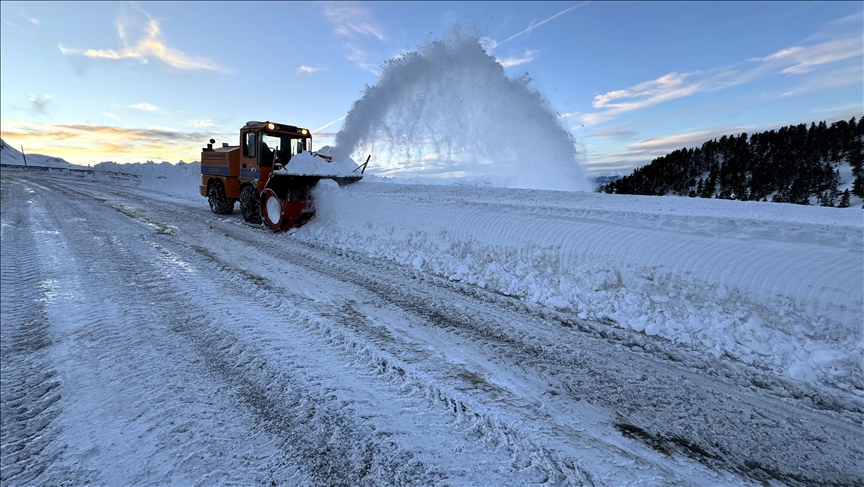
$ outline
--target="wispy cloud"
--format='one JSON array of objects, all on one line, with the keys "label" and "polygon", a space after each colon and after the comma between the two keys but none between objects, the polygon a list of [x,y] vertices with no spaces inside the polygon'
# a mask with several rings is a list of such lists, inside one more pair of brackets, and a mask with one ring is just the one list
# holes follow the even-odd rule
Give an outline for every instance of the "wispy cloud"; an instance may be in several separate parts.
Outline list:
[{"label": "wispy cloud", "polygon": [[864,84],[864,69],[859,65],[852,65],[813,76],[809,77],[793,88],[779,95],[785,97],[798,95],[809,92],[823,90],[856,84],[860,85]]},{"label": "wispy cloud", "polygon": [[[646,165],[656,158],[682,148],[700,147],[705,141],[731,134],[750,131],[753,127],[727,126],[710,130],[694,131],[669,136],[646,139],[626,145],[617,151],[606,153],[598,153],[589,151],[588,156],[589,165],[588,172],[595,174],[611,171],[624,171],[628,172],[635,167]],[[636,137],[636,131],[612,129],[604,133],[595,133],[591,137],[611,137],[630,140]]]},{"label": "wispy cloud", "polygon": [[613,127],[604,129],[598,130],[586,136],[586,138],[612,138],[622,140],[630,140],[636,137],[638,133],[635,129],[623,127]]},{"label": "wispy cloud", "polygon": [[156,111],[160,109],[156,106],[149,103],[138,103],[136,104],[130,105],[127,107],[131,108],[146,111]]},{"label": "wispy cloud", "polygon": [[859,27],[864,17],[864,11],[859,11],[844,17],[830,22],[826,25],[830,28],[837,27],[848,24],[857,24]]},{"label": "wispy cloud", "polygon": [[121,116],[120,118],[118,115],[108,112],[103,112],[103,114],[105,117],[117,120],[121,120]]},{"label": "wispy cloud", "polygon": [[561,119],[566,119],[572,117],[581,113],[582,112],[570,112],[566,113],[558,114],[558,118]]},{"label": "wispy cloud", "polygon": [[499,42],[489,39],[487,43],[483,47],[489,52],[502,45],[535,29],[560,16],[585,5],[590,2],[586,1],[570,7],[547,18],[540,22],[535,22],[534,20],[523,30],[509,37],[503,41]]},{"label": "wispy cloud", "polygon": [[131,28],[130,23],[122,20],[117,23],[116,28],[123,47],[119,50],[111,49],[74,49],[66,47],[61,44],[58,46],[64,55],[82,55],[87,57],[114,60],[135,59],[147,64],[150,58],[155,58],[175,68],[183,70],[197,70],[218,71],[223,69],[220,65],[205,58],[190,56],[175,48],[170,47],[164,42],[159,22],[148,15],[148,21],[140,39],[133,43],[129,43],[127,31]]},{"label": "wispy cloud", "polygon": [[318,133],[322,130],[346,118],[346,116],[342,116],[342,117],[336,119],[312,131],[313,135]]},{"label": "wispy cloud", "polygon": [[[660,103],[698,93],[724,89],[773,75],[782,74],[802,75],[810,72],[815,67],[852,59],[860,59],[864,52],[860,39],[843,39],[805,47],[797,46],[781,50],[765,57],[748,59],[746,64],[688,73],[669,73],[656,79],[644,82],[626,89],[612,91],[593,97],[592,106],[599,111],[582,115],[582,122],[591,125],[611,120],[624,113],[645,108]],[[851,84],[861,79],[859,64],[839,69],[836,73],[807,78],[800,86],[783,94],[789,96],[815,90]]]},{"label": "wispy cloud", "polygon": [[38,26],[40,23],[39,19],[34,17],[30,17],[26,19],[31,23]]},{"label": "wispy cloud", "polygon": [[511,57],[503,58],[499,58],[498,62],[505,68],[516,66],[530,62],[536,58],[540,51],[532,50],[527,50],[520,56]]},{"label": "wispy cloud", "polygon": [[341,4],[337,5],[328,3],[324,5],[324,14],[329,21],[334,24],[336,33],[340,35],[349,36],[358,35],[374,37],[381,41],[386,40],[382,28],[374,20],[370,11],[357,5],[351,5]]},{"label": "wispy cloud", "polygon": [[685,82],[685,79],[693,74],[670,73],[659,78],[641,83],[627,89],[610,91],[604,94],[596,95],[592,103],[593,107],[602,111],[583,115],[582,121],[587,124],[594,124],[613,119],[618,115],[622,113],[643,108],[673,99],[691,95],[704,89],[705,84],[698,82]]},{"label": "wispy cloud", "polygon": [[32,109],[41,114],[45,114],[51,101],[51,95],[45,93],[41,98],[36,95],[30,94],[29,96],[30,106]]},{"label": "wispy cloud", "polygon": [[[374,19],[371,12],[367,9],[356,4],[332,3],[325,3],[322,8],[326,18],[332,24],[337,35],[348,37],[351,41],[343,44],[346,58],[362,69],[371,72],[377,76],[381,75],[378,66],[369,62],[369,55],[364,49],[357,47],[356,43],[361,41],[362,37],[371,37],[383,42],[387,39],[382,28]],[[311,73],[317,68],[301,66],[297,71]]]},{"label": "wispy cloud", "polygon": [[[643,154],[665,154],[672,151],[686,147],[700,146],[707,140],[714,138],[711,131],[698,131],[687,133],[669,136],[649,139],[627,146],[629,151]],[[725,128],[720,131],[714,131],[714,134],[726,135],[733,128]],[[733,130],[740,131],[740,127]]]},{"label": "wispy cloud", "polygon": [[208,127],[215,126],[216,124],[213,120],[207,119],[197,119],[195,120],[191,120],[190,119],[189,124],[196,127]]},{"label": "wispy cloud", "polygon": [[811,110],[811,113],[828,113],[841,112],[864,113],[864,104],[860,103],[851,103],[853,104],[848,104],[837,106]]},{"label": "wispy cloud", "polygon": [[851,58],[861,58],[864,53],[864,42],[859,38],[837,40],[809,46],[795,46],[778,51],[766,57],[749,59],[749,61],[761,62],[775,65],[781,68],[781,73],[805,73],[811,71],[814,67]]},{"label": "wispy cloud", "polygon": [[302,65],[301,66],[297,68],[297,73],[305,73],[309,74],[324,70],[327,68],[323,67],[314,67]]},{"label": "wispy cloud", "polygon": [[344,47],[346,51],[346,56],[348,60],[354,62],[357,66],[378,76],[380,75],[380,71],[377,66],[368,62],[369,53],[357,47],[350,43],[346,43]]}]

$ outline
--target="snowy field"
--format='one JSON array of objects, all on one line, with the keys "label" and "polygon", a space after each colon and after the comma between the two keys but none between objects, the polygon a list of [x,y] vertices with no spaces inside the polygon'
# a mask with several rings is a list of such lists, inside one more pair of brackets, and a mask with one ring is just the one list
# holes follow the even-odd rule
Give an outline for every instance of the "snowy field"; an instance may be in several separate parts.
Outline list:
[{"label": "snowy field", "polygon": [[[783,204],[497,188],[478,184],[402,184],[372,176],[348,188],[322,182],[316,192],[317,217],[302,228],[277,235],[243,223],[238,211],[226,217],[213,215],[199,194],[199,164],[101,164],[91,172],[3,169],[3,338],[4,396],[19,390],[10,354],[50,371],[59,391],[85,384],[90,398],[44,405],[51,432],[13,454],[8,439],[31,428],[28,421],[4,422],[3,485],[72,481],[174,484],[275,481],[299,486],[339,481],[350,484],[535,485],[852,485],[863,481],[864,351],[864,212],[859,208],[837,209]],[[38,302],[45,323],[40,332],[49,345],[20,351],[13,333],[32,313],[18,302]],[[113,354],[142,354],[137,370],[125,370]],[[112,348],[98,348],[110,338],[88,334],[89,327],[120,336]],[[118,397],[145,416],[104,406]],[[142,335],[111,328],[126,321],[141,323]],[[163,406],[177,412],[184,425],[168,426]],[[305,418],[282,402],[288,400],[313,412]],[[182,442],[205,454],[187,458]],[[229,385],[200,380],[215,374]],[[173,330],[184,344],[173,343],[165,330]],[[123,438],[124,427],[145,439]],[[103,258],[84,242],[108,252]],[[191,407],[202,396],[210,402]]]}]

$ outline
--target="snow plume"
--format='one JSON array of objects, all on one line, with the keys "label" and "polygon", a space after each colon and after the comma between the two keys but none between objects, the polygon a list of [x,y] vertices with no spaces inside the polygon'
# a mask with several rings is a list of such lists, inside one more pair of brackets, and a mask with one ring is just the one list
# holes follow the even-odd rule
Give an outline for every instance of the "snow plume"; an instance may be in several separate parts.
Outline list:
[{"label": "snow plume", "polygon": [[370,152],[374,154],[370,169],[381,176],[456,178],[487,181],[500,186],[528,188],[590,191],[591,187],[577,160],[575,141],[562,126],[542,95],[530,87],[528,75],[515,79],[507,78],[502,65],[482,48],[478,37],[464,33],[458,26],[441,39],[424,45],[419,50],[387,61],[376,85],[367,87],[362,98],[355,102],[336,138],[334,157],[344,158],[355,152],[361,160]]}]

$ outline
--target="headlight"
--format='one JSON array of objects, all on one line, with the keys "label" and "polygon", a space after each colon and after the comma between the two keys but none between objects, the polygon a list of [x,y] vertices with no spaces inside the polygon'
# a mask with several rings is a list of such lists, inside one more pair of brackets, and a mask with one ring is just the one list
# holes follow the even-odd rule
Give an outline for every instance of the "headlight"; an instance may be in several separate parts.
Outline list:
[{"label": "headlight", "polygon": [[267,127],[269,130],[273,130],[275,127],[276,126],[272,123],[268,123]]},{"label": "headlight", "polygon": [[308,130],[306,129],[302,129],[301,132],[301,134],[306,135],[308,132]]}]

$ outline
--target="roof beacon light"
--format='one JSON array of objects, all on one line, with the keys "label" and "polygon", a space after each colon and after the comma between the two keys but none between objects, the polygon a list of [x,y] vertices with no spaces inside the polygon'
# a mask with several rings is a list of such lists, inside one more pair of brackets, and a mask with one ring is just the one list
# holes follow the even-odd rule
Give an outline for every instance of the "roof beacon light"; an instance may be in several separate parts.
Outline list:
[{"label": "roof beacon light", "polygon": [[308,133],[307,129],[302,129],[301,132],[301,134],[306,135]]},{"label": "roof beacon light", "polygon": [[273,130],[275,127],[276,126],[272,123],[268,123],[267,127],[269,130]]}]

